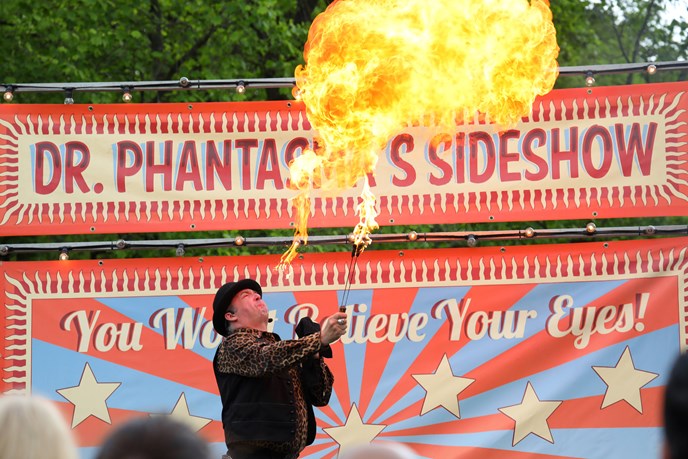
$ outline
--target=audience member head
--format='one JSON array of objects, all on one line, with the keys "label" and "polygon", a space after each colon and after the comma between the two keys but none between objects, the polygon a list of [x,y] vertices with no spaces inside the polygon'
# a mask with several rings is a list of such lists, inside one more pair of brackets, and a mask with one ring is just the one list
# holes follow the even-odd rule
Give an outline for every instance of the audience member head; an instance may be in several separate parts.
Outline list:
[{"label": "audience member head", "polygon": [[404,444],[392,442],[377,442],[353,448],[344,454],[340,456],[340,459],[415,459],[418,457],[413,450]]},{"label": "audience member head", "polygon": [[671,372],[666,386],[664,412],[665,440],[665,457],[668,459],[682,459],[688,457],[688,416],[688,354],[682,354],[675,362]]},{"label": "audience member head", "polygon": [[186,425],[166,416],[136,418],[129,421],[114,430],[104,442],[98,454],[95,459],[208,459],[210,455],[209,447],[205,441]]},{"label": "audience member head", "polygon": [[52,459],[77,459],[77,449],[71,432],[64,418],[54,404],[48,400],[38,396],[16,395],[1,395],[0,400],[0,458],[35,459],[42,459],[48,457]]}]

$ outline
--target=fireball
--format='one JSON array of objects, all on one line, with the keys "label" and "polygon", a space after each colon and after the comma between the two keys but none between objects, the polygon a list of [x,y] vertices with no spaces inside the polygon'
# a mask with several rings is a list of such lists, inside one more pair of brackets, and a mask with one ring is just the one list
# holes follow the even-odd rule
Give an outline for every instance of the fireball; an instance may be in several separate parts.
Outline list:
[{"label": "fireball", "polygon": [[[534,99],[552,89],[558,74],[556,60],[559,50],[548,2],[538,0],[337,0],[313,21],[304,50],[305,65],[295,70],[297,90],[305,105],[307,116],[316,134],[315,148],[295,159],[289,167],[299,194],[292,202],[298,215],[294,243],[282,258],[282,264],[290,263],[299,244],[307,242],[307,221],[310,210],[310,193],[316,180],[319,188],[334,191],[353,187],[374,170],[379,154],[390,139],[410,123],[450,128],[479,116],[502,128],[512,126],[529,113]],[[374,196],[365,182],[358,209],[360,220],[354,231],[355,244],[369,244],[368,234],[377,228]]]}]

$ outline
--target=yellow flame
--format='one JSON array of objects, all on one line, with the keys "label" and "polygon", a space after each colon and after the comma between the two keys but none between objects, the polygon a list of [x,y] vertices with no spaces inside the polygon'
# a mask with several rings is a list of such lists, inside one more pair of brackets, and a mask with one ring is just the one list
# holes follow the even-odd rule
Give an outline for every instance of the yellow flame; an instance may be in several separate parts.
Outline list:
[{"label": "yellow flame", "polygon": [[[296,68],[297,91],[306,108],[306,114],[317,136],[316,148],[303,155],[310,158],[290,165],[292,176],[298,177],[300,194],[291,204],[297,208],[298,219],[295,242],[306,241],[310,191],[314,186],[325,189],[340,190],[352,187],[374,169],[378,155],[390,138],[411,122],[450,128],[478,114],[503,127],[512,125],[528,113],[536,96],[545,94],[551,90],[557,77],[557,57],[559,49],[548,3],[543,0],[339,0],[331,4],[312,24],[304,51],[306,65]],[[362,235],[374,228],[375,196],[364,186],[357,229]],[[281,261],[288,264],[295,254],[294,245]]]}]

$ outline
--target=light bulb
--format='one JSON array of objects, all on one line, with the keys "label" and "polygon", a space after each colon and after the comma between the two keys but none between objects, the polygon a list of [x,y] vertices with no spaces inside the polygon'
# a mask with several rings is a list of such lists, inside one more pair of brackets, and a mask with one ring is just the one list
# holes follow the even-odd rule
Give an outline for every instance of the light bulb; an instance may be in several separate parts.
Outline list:
[{"label": "light bulb", "polygon": [[64,248],[63,248],[60,253],[59,256],[59,260],[64,261],[69,260],[69,253],[68,249]]},{"label": "light bulb", "polygon": [[122,100],[126,103],[127,103],[131,102],[133,97],[130,91],[126,89],[122,96]]},{"label": "light bulb", "polygon": [[657,67],[653,64],[649,64],[647,68],[647,73],[651,75],[655,74],[657,69]]},{"label": "light bulb", "polygon": [[592,73],[588,73],[585,79],[585,85],[589,87],[594,85],[595,81],[595,79]]},{"label": "light bulb", "polygon": [[246,87],[244,82],[243,81],[239,81],[236,87],[236,92],[240,94],[241,94],[245,93]]},{"label": "light bulb", "polygon": [[13,91],[11,88],[7,88],[3,95],[4,102],[11,102],[13,99],[14,98]]}]

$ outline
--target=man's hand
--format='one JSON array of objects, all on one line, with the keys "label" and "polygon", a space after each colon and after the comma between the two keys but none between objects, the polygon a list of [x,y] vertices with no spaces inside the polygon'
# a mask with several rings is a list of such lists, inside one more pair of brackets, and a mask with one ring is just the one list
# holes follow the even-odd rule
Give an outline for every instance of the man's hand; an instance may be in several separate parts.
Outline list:
[{"label": "man's hand", "polygon": [[347,322],[347,318],[346,313],[338,312],[324,319],[321,325],[321,343],[324,345],[329,345],[337,340],[346,332]]}]

